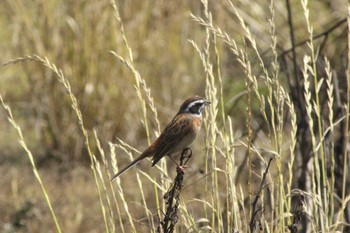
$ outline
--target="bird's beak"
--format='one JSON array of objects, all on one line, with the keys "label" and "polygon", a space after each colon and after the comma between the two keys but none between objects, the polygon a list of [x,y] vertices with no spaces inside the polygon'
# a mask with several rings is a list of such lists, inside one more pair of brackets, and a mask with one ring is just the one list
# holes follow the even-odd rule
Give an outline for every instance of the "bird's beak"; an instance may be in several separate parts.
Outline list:
[{"label": "bird's beak", "polygon": [[206,101],[205,104],[206,105],[208,105],[212,103],[210,101]]}]

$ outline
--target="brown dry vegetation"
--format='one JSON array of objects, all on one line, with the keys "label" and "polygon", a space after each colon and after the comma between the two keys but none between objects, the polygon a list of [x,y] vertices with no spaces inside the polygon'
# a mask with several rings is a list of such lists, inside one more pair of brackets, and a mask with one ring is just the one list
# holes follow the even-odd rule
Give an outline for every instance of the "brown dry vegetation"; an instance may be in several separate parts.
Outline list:
[{"label": "brown dry vegetation", "polygon": [[[346,0],[318,1],[297,0],[283,1],[222,0],[209,2],[206,9],[206,1],[145,1],[3,0],[0,4],[0,64],[8,64],[0,69],[0,93],[4,101],[0,113],[0,169],[2,173],[0,199],[0,232],[154,232],[165,209],[163,195],[169,187],[175,175],[175,165],[164,160],[153,170],[147,161],[123,175],[117,182],[109,183],[110,175],[119,167],[129,163],[129,157],[138,155],[133,148],[142,151],[173,116],[184,99],[195,94],[204,96],[213,102],[205,115],[205,122],[201,135],[193,145],[193,157],[189,162],[182,193],[177,232],[248,232],[252,221],[255,225],[254,232],[280,232],[346,231],[350,223],[348,166],[349,98],[349,28],[346,21],[349,7]],[[300,212],[294,210],[292,201],[294,197],[308,199]],[[252,202],[260,190],[257,215],[252,219]],[[270,157],[274,158],[267,173],[266,184],[260,184]],[[291,27],[295,38],[295,57],[292,52]],[[297,44],[314,37],[313,43]],[[290,2],[292,11],[288,13],[286,2]],[[288,20],[288,15],[293,16],[293,26]]]}]

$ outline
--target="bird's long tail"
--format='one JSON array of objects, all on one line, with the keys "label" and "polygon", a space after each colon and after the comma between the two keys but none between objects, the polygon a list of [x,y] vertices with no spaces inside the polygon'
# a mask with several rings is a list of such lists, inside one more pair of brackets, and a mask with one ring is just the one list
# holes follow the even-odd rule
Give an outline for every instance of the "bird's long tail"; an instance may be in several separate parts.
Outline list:
[{"label": "bird's long tail", "polygon": [[145,158],[150,156],[151,152],[146,150],[145,152],[140,155],[140,156],[133,160],[130,164],[123,168],[119,171],[112,177],[110,181],[112,181],[119,176],[137,164],[142,160]]}]

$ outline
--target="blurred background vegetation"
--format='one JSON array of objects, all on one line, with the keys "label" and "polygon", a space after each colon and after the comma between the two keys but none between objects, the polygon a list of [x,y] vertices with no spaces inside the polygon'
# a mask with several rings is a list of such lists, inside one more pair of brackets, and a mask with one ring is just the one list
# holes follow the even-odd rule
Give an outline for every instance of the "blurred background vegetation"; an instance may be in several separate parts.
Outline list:
[{"label": "blurred background vegetation", "polygon": [[[116,142],[117,136],[142,151],[147,144],[142,111],[134,87],[135,83],[133,73],[109,52],[114,50],[123,57],[128,54],[119,25],[114,16],[113,8],[109,1],[69,0],[2,0],[0,4],[0,65],[14,58],[35,54],[46,57],[62,70],[71,84],[90,136],[93,137],[92,129],[96,131],[104,148],[108,148],[108,142]],[[94,183],[90,182],[91,174],[85,143],[65,89],[54,77],[53,73],[40,64],[27,62],[0,68],[0,92],[6,103],[10,105],[15,118],[21,127],[28,146],[33,154],[43,180],[47,187],[63,229],[69,232],[100,232],[105,227],[94,210],[99,208],[98,196]],[[132,1],[118,0],[117,4],[129,44],[132,49],[135,66],[151,91],[162,129],[175,113],[184,99],[195,94],[205,96],[205,73],[198,54],[188,40],[193,40],[201,46],[205,44],[206,29],[193,20],[190,15],[203,16],[203,7],[200,1]],[[0,195],[0,231],[17,232],[52,232],[53,224],[26,156],[18,143],[16,132],[8,122],[6,113],[0,109],[0,169],[3,174],[0,184],[2,188]],[[310,20],[315,36],[320,35],[314,42],[320,58],[327,57],[339,83],[341,99],[346,97],[346,70],[348,51],[348,31],[346,23],[347,0],[319,0],[309,2]],[[246,98],[241,94],[245,92],[245,73],[227,45],[219,41],[217,47],[221,55],[219,64],[222,80],[225,113],[232,118],[235,138],[245,138],[247,131],[245,124],[246,114]],[[271,45],[269,1],[233,0],[234,4],[255,37],[265,64],[271,64],[273,56],[270,50]],[[274,0],[277,46],[281,71],[280,83],[288,89],[292,87],[288,81],[288,71],[292,65],[292,48],[286,1]],[[242,45],[244,41],[244,30],[226,0],[209,1],[209,7],[214,23]],[[296,45],[309,37],[300,1],[290,0]],[[257,136],[263,143],[269,136],[263,132],[264,126],[258,103],[253,98],[252,109],[252,126],[258,129]],[[296,48],[297,63],[301,67],[307,46],[305,42]],[[156,138],[157,124],[153,118],[149,117],[151,139]],[[259,78],[259,60],[252,55],[249,62]],[[194,146],[198,152],[203,149],[203,137]],[[200,159],[192,159],[193,166],[202,167]],[[243,162],[244,150],[237,159]],[[321,58],[318,64],[324,68]]]}]

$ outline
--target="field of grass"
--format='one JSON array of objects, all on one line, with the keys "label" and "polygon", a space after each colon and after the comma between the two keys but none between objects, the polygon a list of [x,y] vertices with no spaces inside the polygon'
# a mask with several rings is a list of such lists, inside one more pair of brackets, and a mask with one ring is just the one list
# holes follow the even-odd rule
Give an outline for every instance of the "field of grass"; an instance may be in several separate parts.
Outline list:
[{"label": "field of grass", "polygon": [[160,222],[166,217],[167,202],[164,197],[172,185],[177,174],[175,164],[168,158],[162,159],[155,168],[149,161],[144,161],[114,181],[109,182],[112,175],[146,148],[159,134],[176,113],[183,100],[194,95],[201,95],[213,103],[205,109],[202,131],[192,146],[192,157],[188,162],[179,197],[177,217],[172,217],[175,232],[350,232],[350,172],[349,161],[350,63],[350,6],[346,0],[284,0],[255,1],[249,0],[190,1],[54,0],[2,0],[0,4],[0,90],[0,169],[2,173],[0,199],[0,232],[164,232]]}]

